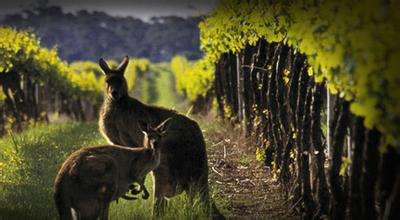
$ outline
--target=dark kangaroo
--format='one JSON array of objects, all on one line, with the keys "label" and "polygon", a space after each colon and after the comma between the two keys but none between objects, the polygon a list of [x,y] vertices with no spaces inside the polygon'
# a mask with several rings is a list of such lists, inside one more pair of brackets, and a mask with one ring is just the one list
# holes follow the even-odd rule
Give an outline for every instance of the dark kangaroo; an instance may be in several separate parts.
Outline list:
[{"label": "dark kangaroo", "polygon": [[145,147],[130,148],[113,145],[96,146],[83,148],[72,153],[63,164],[55,180],[54,187],[54,198],[60,219],[65,220],[73,219],[71,208],[73,208],[76,214],[78,219],[108,219],[108,211],[110,202],[119,198],[134,199],[136,198],[125,196],[133,182],[138,182],[141,187],[144,185],[145,176],[159,165],[160,161],[160,151],[159,144],[161,139],[163,127],[163,123],[155,129],[147,129],[147,135]]},{"label": "dark kangaroo", "polygon": [[149,124],[158,124],[170,117],[170,119],[165,134],[160,142],[161,146],[161,153],[160,166],[153,171],[155,186],[154,194],[155,198],[154,211],[157,215],[161,214],[166,203],[165,198],[169,198],[179,194],[185,191],[192,197],[198,192],[202,201],[207,207],[211,207],[212,214],[214,218],[223,218],[216,207],[214,202],[211,202],[209,196],[208,171],[206,147],[202,132],[198,124],[189,118],[172,110],[145,104],[136,99],[129,96],[127,89],[127,83],[124,77],[124,73],[129,61],[129,57],[125,57],[119,66],[115,69],[111,69],[103,59],[99,59],[99,64],[106,76],[106,93],[103,105],[100,112],[99,125],[100,130],[104,137],[111,143],[126,146],[134,147],[143,141],[143,135],[138,125],[138,120],[142,120]]}]

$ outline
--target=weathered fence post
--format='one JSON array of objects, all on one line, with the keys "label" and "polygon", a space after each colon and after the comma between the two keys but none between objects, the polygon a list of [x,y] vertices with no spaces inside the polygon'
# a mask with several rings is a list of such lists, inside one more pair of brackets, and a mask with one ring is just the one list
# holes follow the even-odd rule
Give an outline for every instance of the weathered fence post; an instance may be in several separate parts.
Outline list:
[{"label": "weathered fence post", "polygon": [[236,56],[236,65],[237,83],[237,91],[238,109],[238,118],[239,122],[242,122],[243,116],[243,107],[242,94],[243,96],[242,89],[243,91],[242,86],[243,82],[241,75],[241,67],[240,56],[239,52]]}]

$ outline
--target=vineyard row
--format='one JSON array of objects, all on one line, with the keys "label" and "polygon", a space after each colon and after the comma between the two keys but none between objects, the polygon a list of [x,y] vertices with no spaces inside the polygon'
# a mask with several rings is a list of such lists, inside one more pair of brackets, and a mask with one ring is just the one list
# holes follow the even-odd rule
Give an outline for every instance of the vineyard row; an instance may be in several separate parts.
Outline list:
[{"label": "vineyard row", "polygon": [[[59,58],[55,49],[49,49],[41,47],[39,40],[32,34],[28,32],[15,30],[11,28],[4,27],[0,29],[0,135],[6,134],[8,130],[21,130],[32,122],[49,121],[49,114],[65,115],[75,120],[91,120],[96,118],[102,99],[104,84],[104,76],[97,64],[92,62],[75,62],[71,64],[67,64]],[[144,59],[133,59],[128,68],[126,76],[129,90],[132,91],[138,78],[142,78],[145,72],[149,70],[150,61]],[[110,65],[116,65],[116,61],[110,61]]]},{"label": "vineyard row", "polygon": [[[265,164],[272,167],[293,206],[303,213],[304,219],[329,217],[333,219],[378,219],[394,219],[400,216],[400,153],[400,115],[398,63],[400,46],[395,34],[400,30],[400,16],[395,10],[397,2],[365,1],[328,1],[324,2],[306,1],[273,2],[256,1],[221,1],[218,7],[200,24],[201,36],[201,46],[205,54],[202,62],[215,64],[214,74],[207,74],[207,79],[214,79],[213,92],[216,98],[219,116],[242,125],[248,135],[256,135],[258,152],[265,151]],[[199,90],[198,97],[205,98],[211,93]],[[200,78],[205,73],[200,71],[193,78]],[[191,88],[184,83],[182,90]]]}]

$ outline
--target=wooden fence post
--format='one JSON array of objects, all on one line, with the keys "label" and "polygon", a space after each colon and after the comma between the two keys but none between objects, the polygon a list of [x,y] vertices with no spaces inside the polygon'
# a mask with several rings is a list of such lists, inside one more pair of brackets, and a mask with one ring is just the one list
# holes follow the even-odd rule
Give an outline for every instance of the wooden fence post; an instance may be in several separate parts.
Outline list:
[{"label": "wooden fence post", "polygon": [[243,104],[242,97],[243,93],[242,92],[242,88],[243,80],[241,76],[241,66],[240,57],[240,53],[236,54],[236,65],[237,83],[237,90],[238,108],[238,119],[241,124],[243,117]]},{"label": "wooden fence post", "polygon": [[327,129],[326,139],[327,143],[327,152],[328,160],[329,162],[332,158],[332,139],[331,141],[332,132],[330,128],[331,127],[332,119],[333,107],[332,102],[331,95],[328,88],[326,86],[327,104],[327,119],[326,123]]}]

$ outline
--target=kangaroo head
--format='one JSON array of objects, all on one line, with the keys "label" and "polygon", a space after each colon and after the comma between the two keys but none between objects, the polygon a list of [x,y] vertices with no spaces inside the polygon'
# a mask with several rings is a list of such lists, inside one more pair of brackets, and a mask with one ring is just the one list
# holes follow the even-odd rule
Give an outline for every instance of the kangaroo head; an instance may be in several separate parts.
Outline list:
[{"label": "kangaroo head", "polygon": [[140,179],[144,178],[146,174],[153,170],[157,168],[160,162],[160,153],[161,155],[160,148],[161,140],[165,134],[167,129],[170,118],[169,118],[163,122],[155,127],[150,126],[149,124],[142,121],[138,122],[140,127],[145,135],[144,146],[142,153],[137,154],[136,158],[133,159],[131,165],[131,174],[132,178],[136,179]]},{"label": "kangaroo head", "polygon": [[144,134],[144,137],[143,146],[147,148],[158,149],[159,149],[161,140],[162,138],[165,134],[167,130],[168,124],[171,118],[168,118],[157,126],[153,128],[150,124],[142,122],[139,121],[139,126]]},{"label": "kangaroo head", "polygon": [[124,77],[124,73],[127,66],[129,62],[129,58],[130,57],[126,56],[116,69],[111,69],[108,65],[106,61],[102,58],[99,60],[99,64],[101,68],[106,76],[105,80],[106,84],[106,95],[113,100],[119,100],[119,99],[128,95],[128,89],[126,80]]},{"label": "kangaroo head", "polygon": [[160,162],[160,153],[155,150],[156,149],[148,148],[141,148],[141,150],[132,158],[130,166],[131,177],[135,179],[141,179],[146,176],[146,174],[155,169],[156,169]]}]

